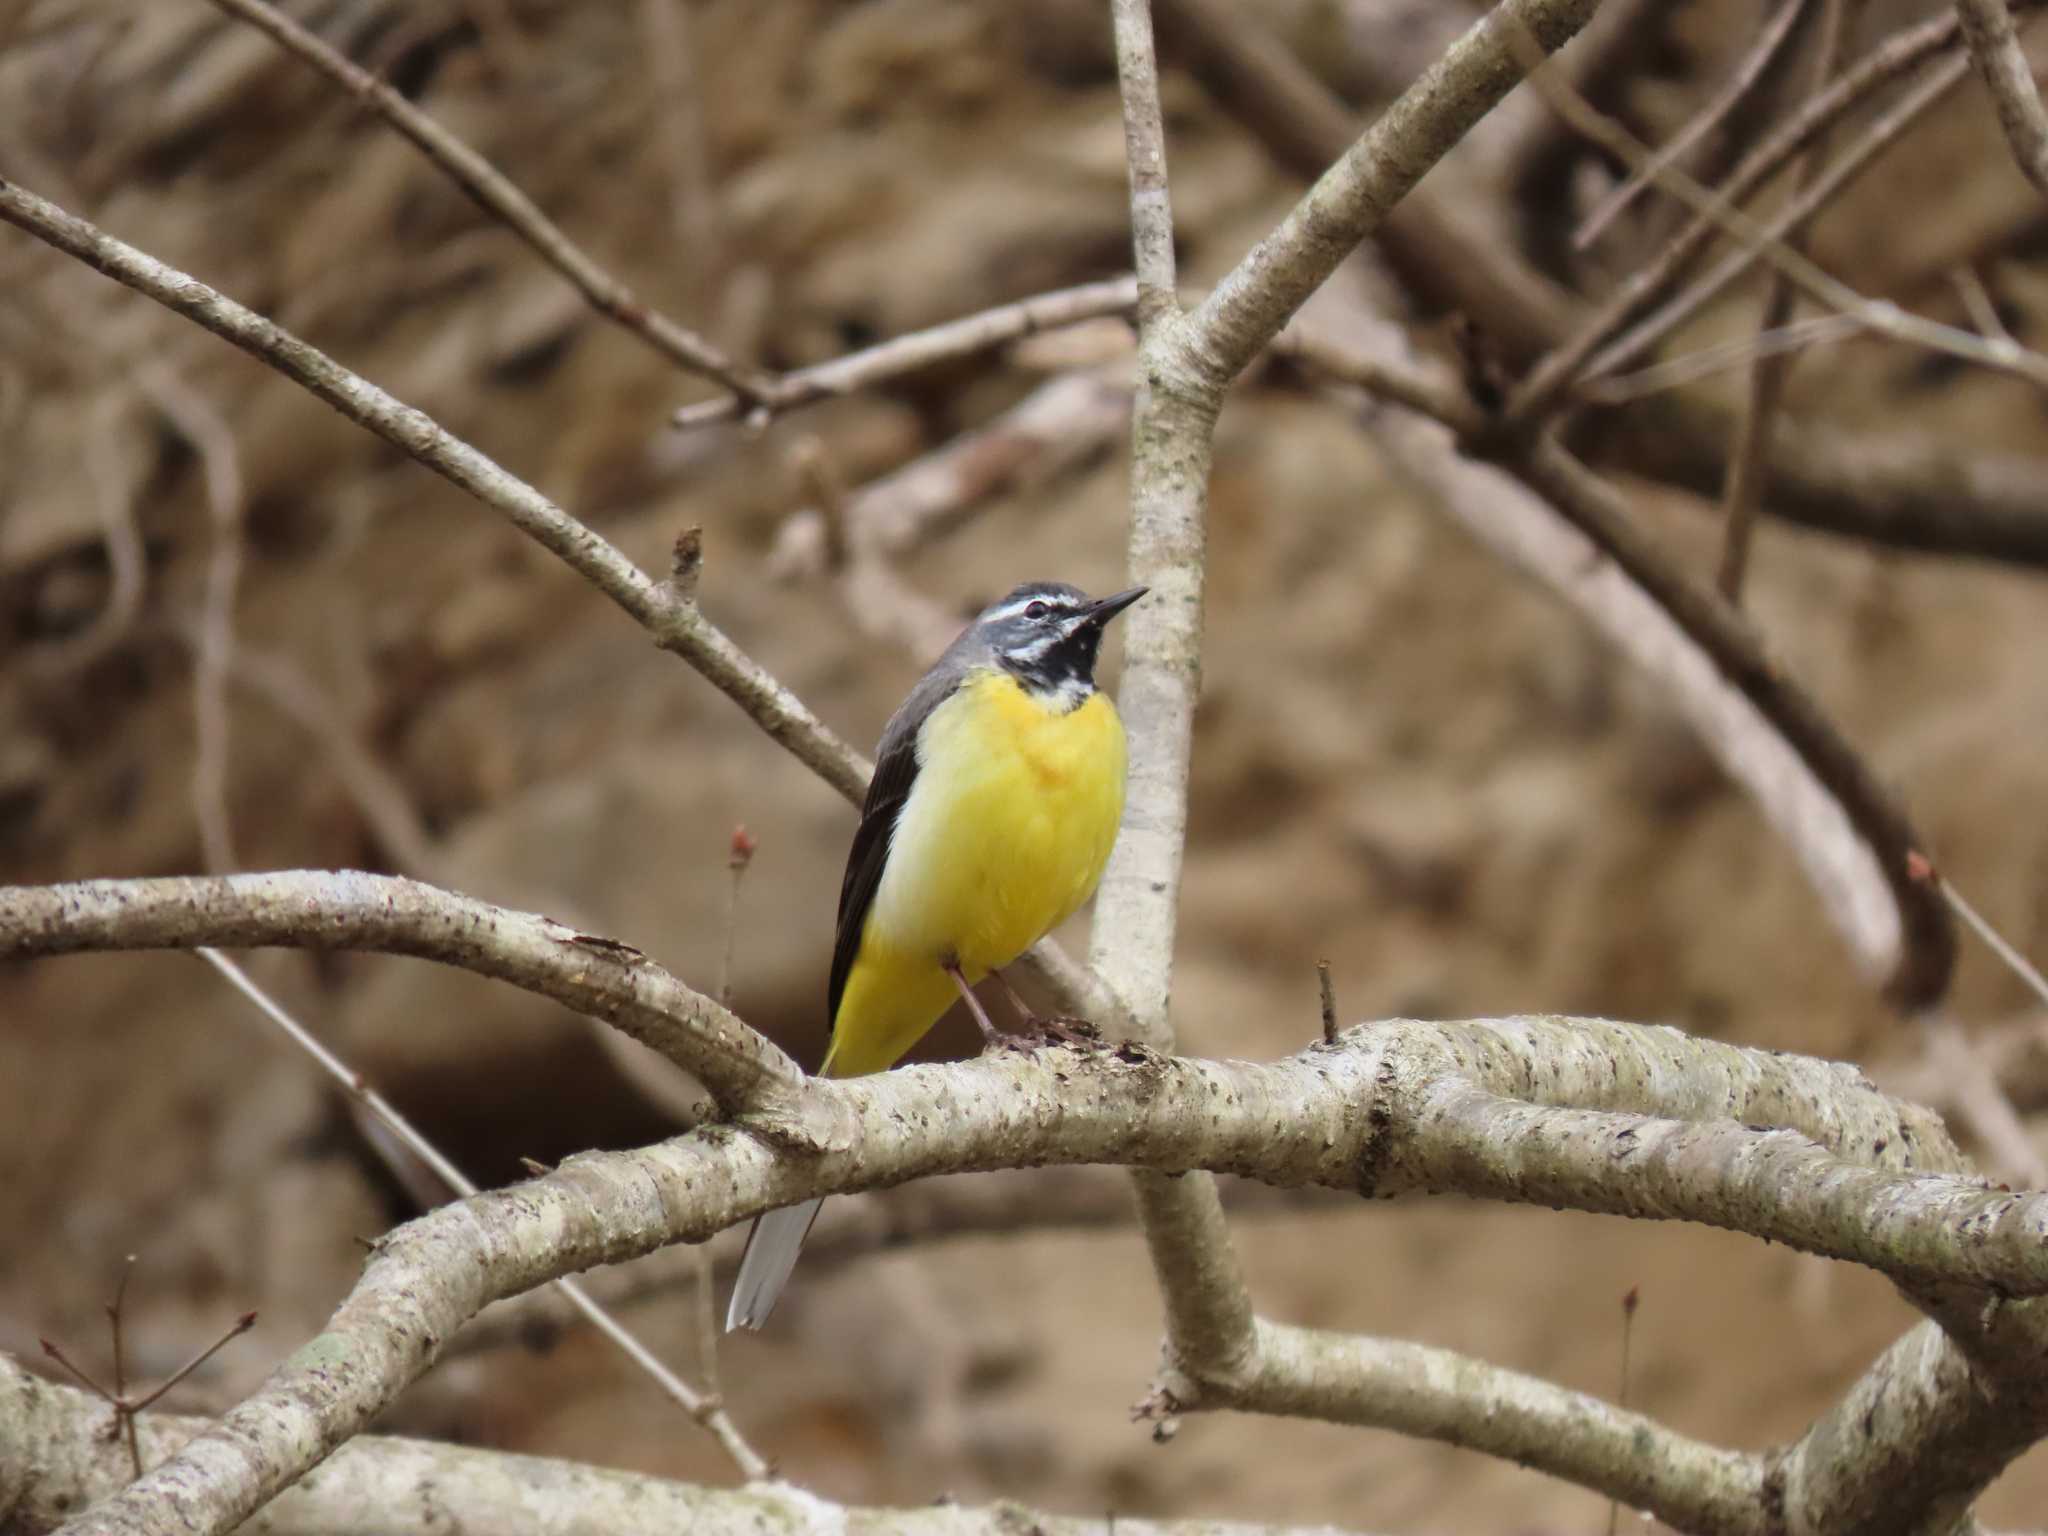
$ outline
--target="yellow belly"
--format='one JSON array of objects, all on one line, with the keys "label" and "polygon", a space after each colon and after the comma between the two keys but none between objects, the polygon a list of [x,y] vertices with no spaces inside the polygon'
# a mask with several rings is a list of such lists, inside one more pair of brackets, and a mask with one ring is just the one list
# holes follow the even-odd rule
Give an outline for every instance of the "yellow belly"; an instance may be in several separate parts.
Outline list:
[{"label": "yellow belly", "polygon": [[1121,820],[1126,769],[1123,729],[1110,699],[1098,692],[1067,713],[1056,713],[1034,700],[1006,673],[988,672],[973,678],[932,712],[919,734],[919,773],[905,804],[835,1020],[833,1044],[821,1071],[832,1076],[857,1076],[891,1066],[921,1038],[957,995],[943,964],[955,959],[972,982],[1007,964],[1085,903],[1101,877]]}]

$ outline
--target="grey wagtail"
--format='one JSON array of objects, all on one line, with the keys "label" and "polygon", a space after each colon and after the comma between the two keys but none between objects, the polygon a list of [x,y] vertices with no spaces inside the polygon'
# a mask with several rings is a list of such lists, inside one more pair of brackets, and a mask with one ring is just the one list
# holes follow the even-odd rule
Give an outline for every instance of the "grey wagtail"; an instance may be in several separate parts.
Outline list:
[{"label": "grey wagtail", "polygon": [[[957,995],[964,999],[990,1045],[1001,1039],[971,987],[1010,963],[1080,907],[1097,886],[1119,829],[1125,792],[1126,748],[1120,716],[1092,677],[1106,624],[1149,590],[1141,586],[1098,600],[1060,582],[1022,584],[976,618],[926,673],[887,723],[842,884],[828,997],[831,1039],[818,1075],[849,1078],[890,1068],[925,1035]],[[762,1326],[780,1295],[823,1201],[815,1199],[762,1215],[751,1232],[727,1313],[727,1329]]]}]

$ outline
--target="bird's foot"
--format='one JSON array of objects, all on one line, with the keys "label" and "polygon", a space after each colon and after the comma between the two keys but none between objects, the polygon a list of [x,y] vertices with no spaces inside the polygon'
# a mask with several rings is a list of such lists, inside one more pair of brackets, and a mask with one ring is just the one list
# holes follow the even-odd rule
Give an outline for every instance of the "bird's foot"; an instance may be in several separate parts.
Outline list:
[{"label": "bird's foot", "polygon": [[1039,1045],[1064,1045],[1079,1049],[1097,1048],[1103,1044],[1103,1036],[1091,1021],[1071,1016],[1043,1017],[1032,1016],[1026,1019],[1028,1034],[1024,1037]]}]

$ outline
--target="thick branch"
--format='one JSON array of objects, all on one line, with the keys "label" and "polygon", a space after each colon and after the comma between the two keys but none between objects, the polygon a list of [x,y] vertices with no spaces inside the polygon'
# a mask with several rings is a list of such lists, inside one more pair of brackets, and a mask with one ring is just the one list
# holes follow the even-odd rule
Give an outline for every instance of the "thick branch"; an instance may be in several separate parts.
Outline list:
[{"label": "thick branch", "polygon": [[[1770,495],[1766,510],[1782,520],[1818,530],[1916,552],[2048,568],[2048,462],[2015,454],[1980,451],[1896,424],[1882,434],[1845,432],[1820,421],[1795,415],[1786,417],[1773,438],[1769,463]],[[1711,497],[1718,489],[1737,429],[1733,415],[1702,391],[1679,397],[1661,396],[1630,406],[1596,432],[1598,457]]]},{"label": "thick branch", "polygon": [[376,951],[434,960],[510,983],[616,1027],[696,1076],[725,1111],[732,1112],[780,1099],[802,1076],[797,1066],[768,1040],[629,946],[586,935],[547,917],[500,908],[405,878],[351,872],[295,871],[224,876],[92,881],[42,887],[0,887],[0,957],[137,949],[270,946]]},{"label": "thick branch", "polygon": [[[838,1536],[995,1536],[1026,1531],[1052,1536],[1103,1536],[1103,1519],[1052,1515],[1007,1504],[978,1508],[945,1502],[910,1510],[845,1507],[787,1485],[768,1484],[727,1491],[563,1461],[431,1441],[365,1435],[341,1448],[317,1477],[284,1494],[264,1511],[264,1536],[447,1536],[451,1528],[513,1536],[760,1536],[763,1531],[829,1531]],[[105,1436],[105,1405],[81,1391],[41,1381],[0,1355],[0,1527],[15,1536],[45,1536],[71,1512],[117,1492],[131,1477],[126,1448]],[[1199,1521],[1146,1521],[1117,1518],[1114,1529],[1128,1536],[1339,1536],[1333,1531]],[[150,1414],[137,1423],[145,1462],[161,1462],[208,1428],[203,1418]]]},{"label": "thick branch", "polygon": [[[1138,379],[1132,407],[1132,474],[1127,569],[1152,592],[1125,621],[1126,652],[1118,701],[1130,732],[1129,789],[1123,826],[1097,896],[1090,960],[1109,988],[1129,1003],[1134,1037],[1169,1051],[1175,1042],[1169,1007],[1184,845],[1193,720],[1199,690],[1206,552],[1206,509],[1214,431],[1224,380],[1191,378],[1181,353],[1187,326],[1175,295],[1175,263],[1163,120],[1148,0],[1116,0],[1114,12],[1135,256],[1140,286]],[[1223,1370],[1249,1346],[1252,1306],[1213,1180],[1203,1175],[1173,1182],[1141,1171],[1133,1179],[1139,1214],[1167,1315],[1166,1353],[1201,1370]]]},{"label": "thick branch", "polygon": [[1219,386],[1240,372],[1357,245],[1375,230],[1391,208],[1524,76],[1515,45],[1526,34],[1553,51],[1578,31],[1596,10],[1597,0],[1503,0],[1390,106],[1339,161],[1329,168],[1277,228],[1247,255],[1193,315],[1194,360]]},{"label": "thick branch", "polygon": [[[721,1124],[641,1151],[583,1155],[542,1179],[446,1207],[390,1234],[327,1329],[182,1454],[71,1524],[74,1536],[122,1531],[211,1536],[237,1524],[358,1430],[434,1360],[444,1340],[486,1304],[558,1274],[701,1238],[767,1208],[949,1171],[1046,1163],[1111,1162],[1174,1173],[1199,1168],[1354,1190],[1482,1191],[1529,1199],[1506,1170],[1529,1167],[1546,1204],[1711,1222],[1836,1257],[1875,1262],[1902,1281],[2048,1294],[2048,1196],[2016,1196],[1956,1176],[1907,1170],[1954,1165],[1954,1154],[1931,1116],[1887,1101],[1849,1068],[1700,1041],[1670,1030],[1533,1017],[1459,1025],[1382,1024],[1268,1067],[1160,1056],[1136,1049],[1009,1056],[805,1087],[856,1129],[844,1146],[813,1157]],[[1588,1128],[1605,1139],[1596,1158],[1557,1147]],[[1539,1093],[1552,1110],[1504,1097]]]},{"label": "thick branch", "polygon": [[1231,1408],[1384,1429],[1476,1450],[1554,1475],[1602,1493],[1683,1531],[1758,1536],[1771,1532],[1763,1457],[1722,1449],[1689,1439],[1646,1417],[1585,1394],[1444,1349],[1406,1342],[1286,1326],[1260,1321],[1255,1364],[1241,1380],[1225,1385],[1192,1388],[1193,1400],[1177,1407]]}]

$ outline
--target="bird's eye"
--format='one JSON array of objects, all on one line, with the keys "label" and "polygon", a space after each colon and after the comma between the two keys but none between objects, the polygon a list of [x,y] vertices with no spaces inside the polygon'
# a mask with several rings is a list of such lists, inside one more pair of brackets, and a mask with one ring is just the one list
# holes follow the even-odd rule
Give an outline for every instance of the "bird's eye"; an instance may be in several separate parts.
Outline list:
[{"label": "bird's eye", "polygon": [[1024,610],[1026,617],[1036,620],[1044,618],[1050,612],[1046,602],[1034,600]]}]

